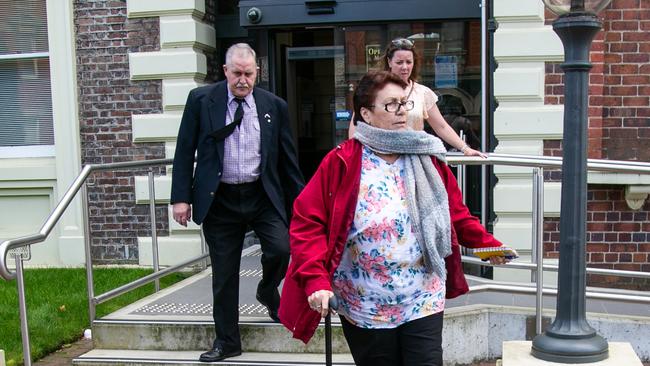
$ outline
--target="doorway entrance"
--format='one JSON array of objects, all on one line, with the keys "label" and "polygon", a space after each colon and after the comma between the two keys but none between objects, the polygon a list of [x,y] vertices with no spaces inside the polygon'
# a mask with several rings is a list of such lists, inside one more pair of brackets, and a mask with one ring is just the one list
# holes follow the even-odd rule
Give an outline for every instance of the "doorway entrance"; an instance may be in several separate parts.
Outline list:
[{"label": "doorway entrance", "polygon": [[[325,155],[340,142],[346,139],[349,122],[352,111],[352,97],[357,82],[368,71],[380,68],[379,62],[386,44],[397,38],[407,38],[413,42],[418,53],[419,69],[418,82],[430,88],[439,95],[438,107],[450,125],[462,127],[469,146],[481,149],[479,136],[490,133],[481,129],[481,104],[480,21],[473,19],[417,22],[402,22],[304,27],[268,30],[268,59],[271,91],[287,100],[292,121],[292,130],[297,148],[300,167],[307,180],[311,177]],[[477,216],[481,214],[480,167],[469,167],[466,186],[466,202],[472,213]]]},{"label": "doorway entrance", "polygon": [[273,64],[271,72],[274,77],[273,91],[287,101],[292,125],[292,131],[298,154],[300,168],[306,180],[310,179],[325,155],[340,141],[335,139],[335,126],[333,126],[335,88],[335,57],[343,55],[343,47],[334,47],[334,27],[325,27],[314,29],[297,29],[277,30],[269,33],[269,58]]},{"label": "doorway entrance", "polygon": [[334,55],[336,51],[334,46],[322,46],[318,47],[292,47],[286,49],[287,91],[287,100],[291,116],[296,125],[294,131],[296,135],[299,163],[301,169],[306,179],[310,179],[323,158],[335,145],[333,120],[334,104]]}]

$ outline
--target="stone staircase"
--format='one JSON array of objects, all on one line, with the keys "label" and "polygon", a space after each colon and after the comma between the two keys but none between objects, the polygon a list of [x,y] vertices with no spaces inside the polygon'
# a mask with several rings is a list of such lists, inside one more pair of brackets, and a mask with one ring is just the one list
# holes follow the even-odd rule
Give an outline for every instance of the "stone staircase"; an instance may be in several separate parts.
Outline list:
[{"label": "stone staircase", "polygon": [[[212,317],[211,275],[208,269],[181,282],[93,322],[92,335],[94,346],[93,350],[73,360],[73,364],[78,366],[141,365],[188,365],[207,364],[198,361],[199,355],[210,347],[214,338],[214,327]],[[300,341],[292,338],[290,332],[280,324],[273,322],[268,316],[266,309],[255,300],[254,295],[257,283],[261,277],[259,251],[253,248],[244,252],[241,263],[240,278],[240,330],[242,341],[243,355],[212,364],[218,365],[263,365],[272,366],[323,365],[325,361],[324,322],[318,329],[310,343],[306,345]],[[334,366],[354,365],[337,316],[332,319],[332,345]]]},{"label": "stone staircase", "polygon": [[[198,361],[199,356],[213,341],[214,329],[211,322],[166,321],[128,320],[102,320],[94,322],[93,337],[95,349],[73,360],[74,365],[84,366],[99,365],[187,365],[205,364]],[[212,364],[221,365],[324,365],[324,329],[321,325],[310,343],[306,345],[292,338],[287,330],[280,325],[269,321],[245,321],[240,323],[242,340],[243,355]],[[335,365],[354,365],[342,333],[339,322],[332,327],[333,361]]]},{"label": "stone staircase", "polygon": [[[214,335],[211,311],[211,277],[208,269],[181,282],[93,322],[93,350],[73,360],[73,364],[78,366],[105,365],[192,365],[205,364],[198,361],[199,355],[211,346]],[[527,294],[513,294],[488,290],[479,290],[446,302],[443,338],[445,365],[478,365],[487,360],[494,360],[501,357],[503,341],[531,340],[534,335],[534,296]],[[322,323],[308,345],[294,339],[284,327],[271,321],[264,307],[255,300],[255,289],[261,275],[258,252],[253,248],[242,256],[240,276],[240,326],[244,354],[212,364],[219,365],[291,366],[325,365],[324,327]],[[588,318],[592,326],[610,342],[629,342],[639,357],[648,363],[650,356],[650,307],[644,302],[589,299],[587,303]],[[346,344],[338,317],[332,319],[333,364],[339,366],[354,364]],[[545,324],[554,316],[555,297],[546,295],[544,299]],[[468,276],[470,286],[480,286],[485,280]],[[623,290],[615,290],[620,294],[628,294]]]}]

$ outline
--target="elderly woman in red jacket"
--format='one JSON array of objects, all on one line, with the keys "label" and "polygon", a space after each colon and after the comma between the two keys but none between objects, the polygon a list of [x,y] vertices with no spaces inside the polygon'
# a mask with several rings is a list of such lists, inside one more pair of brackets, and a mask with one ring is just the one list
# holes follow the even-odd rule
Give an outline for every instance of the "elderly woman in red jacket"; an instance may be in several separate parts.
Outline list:
[{"label": "elderly woman in red jacket", "polygon": [[[322,317],[328,313],[328,301],[333,295],[337,297],[343,330],[356,365],[385,365],[442,365],[441,335],[445,300],[468,291],[461,268],[458,240],[469,247],[498,246],[502,245],[481,226],[464,205],[454,177],[445,163],[445,150],[441,140],[424,132],[407,129],[406,113],[414,106],[405,93],[406,84],[399,76],[382,71],[367,74],[360,81],[353,98],[355,114],[359,120],[354,137],[338,146],[326,156],[315,174],[296,200],[290,230],[291,261],[283,287],[279,315],[283,324],[292,331],[295,338],[308,342]],[[492,263],[505,263],[505,258],[493,257]]]}]

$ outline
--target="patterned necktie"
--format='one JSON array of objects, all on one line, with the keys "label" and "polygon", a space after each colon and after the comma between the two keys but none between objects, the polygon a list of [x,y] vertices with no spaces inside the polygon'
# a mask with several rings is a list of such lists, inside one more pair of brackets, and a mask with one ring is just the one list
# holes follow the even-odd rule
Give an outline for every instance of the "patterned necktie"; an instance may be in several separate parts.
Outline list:
[{"label": "patterned necktie", "polygon": [[218,141],[224,140],[233,133],[236,128],[240,125],[243,119],[244,113],[242,104],[245,99],[237,98],[233,99],[238,105],[234,115],[234,117],[231,123],[216,131],[209,134]]}]

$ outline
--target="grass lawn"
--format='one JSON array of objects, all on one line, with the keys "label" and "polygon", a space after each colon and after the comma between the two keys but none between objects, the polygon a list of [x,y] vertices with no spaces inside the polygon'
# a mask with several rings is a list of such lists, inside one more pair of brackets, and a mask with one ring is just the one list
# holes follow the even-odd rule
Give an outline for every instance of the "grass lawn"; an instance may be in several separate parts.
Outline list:
[{"label": "grass lawn", "polygon": [[[63,345],[78,340],[89,326],[85,268],[75,268],[73,269],[27,269],[24,274],[32,359],[38,359],[58,349]],[[5,350],[7,366],[23,365],[20,325],[16,281],[5,281],[0,279],[0,349]],[[94,268],[95,293],[100,294],[151,273],[151,269],[121,268]],[[154,285],[151,283],[97,306],[97,319],[119,309],[141,298],[153,293]],[[162,289],[189,276],[189,273],[174,273],[160,279]]]}]

